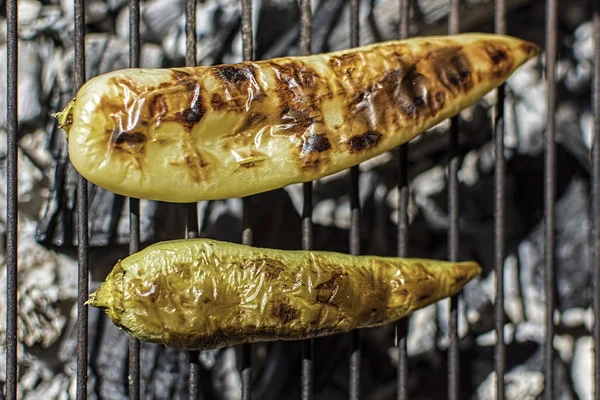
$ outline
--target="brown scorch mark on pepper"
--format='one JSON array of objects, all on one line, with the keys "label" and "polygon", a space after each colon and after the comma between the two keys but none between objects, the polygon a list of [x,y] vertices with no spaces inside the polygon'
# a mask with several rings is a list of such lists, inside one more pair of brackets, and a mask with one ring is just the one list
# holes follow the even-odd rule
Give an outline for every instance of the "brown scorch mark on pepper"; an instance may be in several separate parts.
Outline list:
[{"label": "brown scorch mark on pepper", "polygon": [[279,319],[280,319],[283,324],[295,319],[298,317],[298,311],[290,305],[285,303],[281,303],[273,305],[273,315]]},{"label": "brown scorch mark on pepper", "polygon": [[112,137],[113,143],[118,145],[122,144],[126,144],[133,147],[139,144],[145,143],[147,139],[145,135],[141,133],[137,132],[133,132],[131,133],[115,130]]},{"label": "brown scorch mark on pepper", "polygon": [[215,76],[224,80],[228,81],[232,83],[239,83],[243,81],[249,80],[254,78],[253,72],[250,68],[243,66],[235,67],[237,66],[216,66],[215,69]]},{"label": "brown scorch mark on pepper", "polygon": [[349,139],[347,143],[351,152],[357,152],[361,151],[366,150],[374,146],[378,143],[382,136],[379,132],[375,131],[368,131],[363,134],[355,136]]},{"label": "brown scorch mark on pepper", "polygon": [[327,150],[331,148],[331,144],[327,138],[327,136],[323,134],[310,134],[302,146],[302,153],[322,152]]},{"label": "brown scorch mark on pepper", "polygon": [[310,68],[300,61],[283,64],[270,63],[273,69],[275,81],[274,86],[279,99],[281,111],[279,117],[282,123],[285,127],[284,131],[291,135],[302,135],[312,125],[322,120],[320,113],[321,101],[317,94],[321,78]]},{"label": "brown scorch mark on pepper", "polygon": [[175,114],[173,117],[174,120],[180,120],[184,126],[190,129],[201,120],[206,110],[203,105],[201,99],[197,99],[199,100],[194,101],[191,107]]},{"label": "brown scorch mark on pepper", "polygon": [[227,104],[227,102],[222,98],[220,94],[216,93],[214,93],[211,99],[211,103],[213,110],[220,110],[224,108]]},{"label": "brown scorch mark on pepper", "polygon": [[473,88],[472,69],[469,60],[465,55],[461,47],[450,47],[443,49],[431,52],[427,55],[431,60],[433,68],[440,83],[449,91],[455,94],[462,92],[467,92]]},{"label": "brown scorch mark on pepper", "polygon": [[219,83],[219,93],[214,93],[211,99],[211,104],[214,110],[223,110],[240,113],[246,113],[250,107],[252,107],[254,102],[262,103],[266,96],[257,78],[260,73],[260,68],[254,63],[248,62],[234,65],[220,65],[212,68],[212,75],[216,78]]},{"label": "brown scorch mark on pepper", "polygon": [[493,65],[492,68],[492,75],[496,78],[500,77],[504,75],[512,68],[513,62],[513,58],[509,55],[510,49],[506,46],[502,46],[501,44],[493,43],[484,43],[484,50],[491,61]]}]

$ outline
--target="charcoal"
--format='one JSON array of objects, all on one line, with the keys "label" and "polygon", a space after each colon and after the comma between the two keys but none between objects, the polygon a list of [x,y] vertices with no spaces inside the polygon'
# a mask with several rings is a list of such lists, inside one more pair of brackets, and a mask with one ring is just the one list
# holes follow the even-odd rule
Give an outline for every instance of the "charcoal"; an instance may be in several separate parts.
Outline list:
[{"label": "charcoal", "polygon": [[[43,109],[41,102],[40,89],[40,82],[41,64],[36,49],[36,44],[31,41],[20,41],[18,55],[18,120],[19,124],[35,124],[42,115]],[[0,43],[0,75],[7,76],[7,49],[5,43]],[[6,120],[7,100],[6,95],[0,97],[0,129],[7,129]],[[7,87],[6,88],[7,81],[4,79],[0,81],[0,93],[6,93]]]},{"label": "charcoal", "polygon": [[[342,0],[326,0],[319,2],[317,7],[313,12],[314,16],[312,22],[313,29],[312,34],[311,51],[316,53],[328,51],[328,47],[327,40],[340,17],[341,11],[346,3]],[[257,46],[257,57],[260,59],[268,59],[283,56],[291,56],[300,54],[299,42],[300,32],[299,23],[297,19],[292,22],[285,32],[279,35],[272,36],[275,40],[271,43],[264,43],[264,51],[261,46]]]},{"label": "charcoal", "polygon": [[[69,164],[64,135],[50,114],[62,108],[73,96],[73,1],[19,1],[19,138],[19,222],[20,292],[19,335],[20,389],[25,399],[75,399],[76,379],[76,316],[77,252],[76,173]],[[505,208],[505,321],[507,398],[535,398],[543,388],[544,296],[544,157],[547,86],[544,80],[545,52],[545,2],[538,0],[507,0],[507,32],[539,44],[543,54],[520,68],[507,82]],[[555,399],[588,398],[592,384],[590,370],[591,294],[590,223],[590,157],[594,118],[590,96],[593,60],[591,0],[576,0],[559,9],[556,130],[557,158],[556,258],[558,323],[555,341]],[[495,202],[495,156],[491,122],[496,99],[493,92],[460,114],[459,145],[460,259],[473,259],[481,263],[484,273],[464,288],[460,311],[461,393],[466,400],[494,398],[495,253],[494,234]],[[448,255],[448,164],[449,124],[447,120],[410,142],[408,175],[411,181],[409,256],[446,259]],[[394,151],[363,163],[360,168],[360,253],[396,256],[398,237],[398,153]],[[409,320],[409,398],[416,399],[447,398],[448,372],[447,300],[414,313]],[[118,260],[129,253],[129,199],[89,185],[90,290],[94,290]],[[128,336],[109,321],[101,310],[89,308],[89,399],[125,399],[128,395]],[[127,0],[96,0],[86,2],[86,78],[129,66],[129,14]],[[302,246],[303,185],[294,185],[249,198],[254,245],[295,250]],[[153,68],[184,65],[186,49],[184,2],[141,1],[141,65]],[[208,0],[197,3],[197,60],[202,65],[241,61],[240,4],[238,0]],[[313,248],[350,252],[350,174],[346,171],[314,182]],[[301,344],[295,341],[253,345],[253,396],[266,399],[300,399]],[[255,56],[260,59],[299,54],[299,7],[295,0],[264,0],[253,3]],[[395,399],[397,353],[393,324],[362,331],[361,390],[366,399]],[[140,357],[142,399],[187,398],[189,353],[142,342]],[[342,334],[314,340],[315,399],[344,399],[348,397],[350,335]],[[239,348],[199,352],[200,399],[238,400],[241,389],[241,352]],[[349,2],[324,0],[313,3],[313,53],[349,47]],[[241,199],[198,202],[200,236],[241,243],[244,213]],[[186,217],[184,205],[141,200],[141,247],[157,241],[183,237]],[[398,1],[392,0],[360,2],[360,44],[398,38]],[[446,34],[449,3],[437,0],[417,0],[411,10],[410,35]],[[493,0],[474,0],[462,4],[461,31],[493,31]],[[0,99],[0,131],[5,127],[5,97]],[[6,24],[0,24],[0,51],[5,53]],[[5,171],[5,145],[0,146],[0,167]],[[5,380],[5,365],[0,363],[0,382]],[[0,235],[4,235],[5,217],[0,217]],[[0,359],[6,352],[0,339]],[[7,203],[0,192],[0,208]]]},{"label": "charcoal", "polygon": [[[556,300],[558,309],[563,310],[574,307],[584,307],[591,302],[592,291],[589,283],[592,278],[592,263],[590,257],[589,229],[588,225],[589,217],[589,196],[587,188],[587,182],[581,178],[573,178],[572,182],[557,203],[556,208],[556,243],[557,287]],[[522,252],[521,265],[523,284],[533,291],[539,302],[544,302],[544,271],[545,265],[543,256],[544,242],[543,226],[539,224],[531,233],[527,239],[530,249],[528,253]]]}]

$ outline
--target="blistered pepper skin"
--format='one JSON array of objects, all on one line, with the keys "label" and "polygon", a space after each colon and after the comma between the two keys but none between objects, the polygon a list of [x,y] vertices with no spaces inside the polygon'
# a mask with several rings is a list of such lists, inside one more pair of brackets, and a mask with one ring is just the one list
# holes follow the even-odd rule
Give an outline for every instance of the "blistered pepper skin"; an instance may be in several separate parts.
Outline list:
[{"label": "blistered pepper skin", "polygon": [[476,262],[450,262],[421,259],[408,259],[368,256],[353,256],[339,253],[316,251],[288,251],[260,248],[206,239],[184,239],[154,244],[118,262],[107,278],[90,298],[89,304],[104,309],[115,324],[140,340],[159,343],[178,349],[212,349],[259,341],[292,340],[311,338],[394,322],[419,309],[459,292],[465,284],[482,272]]},{"label": "blistered pepper skin", "polygon": [[501,84],[523,63],[539,53],[534,44],[508,36],[472,33],[449,36],[421,37],[380,43],[336,52],[234,64],[165,69],[129,69],[111,72],[88,80],[70,104],[56,117],[67,133],[70,160],[81,175],[94,184],[120,195],[171,202],[185,202],[242,197],[330,175],[390,150],[461,111]]}]

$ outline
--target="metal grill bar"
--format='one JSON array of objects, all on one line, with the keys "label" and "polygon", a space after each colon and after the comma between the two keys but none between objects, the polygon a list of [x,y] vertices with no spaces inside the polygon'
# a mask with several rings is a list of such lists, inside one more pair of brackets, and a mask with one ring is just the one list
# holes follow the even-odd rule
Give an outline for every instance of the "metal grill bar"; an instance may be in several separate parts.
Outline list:
[{"label": "metal grill bar", "polygon": [[[449,152],[451,157],[449,162],[448,181],[449,199],[448,197],[449,226],[448,239],[449,261],[458,261],[459,245],[459,189],[457,176],[459,167],[458,150],[458,137],[459,119],[458,115],[451,119]],[[458,325],[458,306],[460,294],[450,298],[450,312],[448,322],[449,339],[450,339],[448,358],[448,398],[451,400],[458,400],[460,397],[460,389],[459,389],[460,377]],[[451,0],[451,6],[448,29],[450,34],[457,34],[460,30],[460,0]]]},{"label": "metal grill bar", "polygon": [[544,338],[545,372],[545,395],[547,399],[553,399],[553,351],[554,325],[553,321],[555,304],[555,260],[554,256],[555,246],[555,207],[556,185],[556,161],[555,128],[556,92],[555,69],[557,54],[557,0],[547,0],[546,13],[546,58],[547,100],[547,125],[545,149],[545,196],[544,200],[545,216],[545,263],[546,329]]},{"label": "metal grill bar", "polygon": [[[312,339],[302,341],[301,349],[302,353],[301,372],[301,396],[302,400],[309,400],[313,398],[313,349],[314,341]],[[313,206],[312,202],[313,196],[312,182],[304,182],[303,187],[302,235],[302,246],[303,250],[311,250],[313,247],[313,233],[312,218]],[[300,5],[300,49],[301,55],[307,55],[311,54],[312,36],[312,13],[310,0],[301,0]]]},{"label": "metal grill bar", "polygon": [[[350,244],[350,253],[353,255],[359,255],[360,251],[360,209],[359,186],[359,166],[357,165],[350,168],[350,189],[351,211]],[[350,332],[351,340],[350,346],[349,379],[349,396],[351,400],[358,400],[360,396],[360,371],[361,357],[360,334],[360,330],[354,330]],[[350,48],[359,46],[359,0],[350,0]]]},{"label": "metal grill bar", "polygon": [[592,202],[593,208],[593,230],[594,268],[595,272],[593,290],[594,332],[594,399],[600,399],[600,287],[600,5],[597,1],[595,5],[593,18],[594,34],[594,67],[593,100],[593,110],[595,118],[595,131],[593,149],[593,171],[592,178],[593,198]]},{"label": "metal grill bar", "polygon": [[[409,190],[408,181],[408,153],[409,143],[405,143],[399,147],[398,152],[399,168],[398,183],[399,193],[398,216],[398,232],[397,255],[400,257],[408,257],[408,232],[409,228],[408,215]],[[398,351],[397,386],[397,396],[398,400],[405,400],[407,396],[408,366],[407,341],[409,317],[399,320],[396,326],[396,332]],[[409,35],[409,18],[410,0],[399,0],[400,23],[399,26],[399,39],[406,39]]]},{"label": "metal grill bar", "polygon": [[[77,207],[78,253],[78,293],[77,308],[78,314],[77,337],[77,388],[76,393],[77,399],[87,399],[88,355],[88,309],[86,304],[89,294],[88,259],[88,203],[87,180],[77,173]],[[74,32],[75,36],[74,43],[75,71],[75,91],[79,90],[86,80],[85,65],[85,15],[84,0],[74,0]]]},{"label": "metal grill bar", "polygon": [[[186,0],[185,13],[186,25],[185,23],[186,35],[186,67],[195,67],[197,63],[196,56],[197,45],[196,40],[196,0]],[[188,392],[190,400],[197,400],[199,397],[199,381],[200,377],[199,351],[187,351],[189,365],[188,370]],[[185,235],[187,239],[197,238],[199,235],[197,203],[190,203],[185,205],[186,217],[186,231]]]},{"label": "metal grill bar", "polygon": [[[136,400],[140,400],[140,341],[136,338],[130,335],[128,344],[129,348],[129,399]],[[140,15],[139,0],[129,0],[130,33],[129,64],[131,68],[135,68],[139,67],[140,59],[140,38],[139,31]],[[129,253],[133,254],[139,251],[140,243],[140,200],[135,198],[129,198],[129,206],[130,210],[129,219],[130,230],[129,239]]]},{"label": "metal grill bar", "polygon": [[18,119],[18,36],[17,27],[18,19],[17,0],[8,0],[7,5],[7,99],[7,210],[6,226],[7,234],[7,257],[6,261],[7,275],[6,342],[6,398],[11,400],[17,398],[17,313],[18,295],[17,287],[18,283],[17,246],[18,200],[18,155],[17,151]]},{"label": "metal grill bar", "polygon": [[[253,29],[252,24],[252,0],[241,0],[242,15],[241,22],[241,31],[243,46],[243,60],[250,61],[254,59]],[[252,344],[242,344],[242,353],[241,357],[242,371],[242,400],[250,400],[252,392]],[[251,208],[250,196],[243,198],[243,223],[242,242],[246,245],[252,245],[253,241],[253,235],[250,216]]]},{"label": "metal grill bar", "polygon": [[[504,400],[505,353],[505,345],[503,331],[505,321],[504,314],[504,265],[505,243],[505,175],[504,142],[504,117],[505,95],[505,85],[503,84],[497,90],[497,104],[494,124],[495,146],[495,245],[496,298],[495,303],[495,328],[497,340],[495,347],[495,365],[497,400]],[[495,29],[498,34],[506,34],[505,11],[505,0],[495,0]]]}]

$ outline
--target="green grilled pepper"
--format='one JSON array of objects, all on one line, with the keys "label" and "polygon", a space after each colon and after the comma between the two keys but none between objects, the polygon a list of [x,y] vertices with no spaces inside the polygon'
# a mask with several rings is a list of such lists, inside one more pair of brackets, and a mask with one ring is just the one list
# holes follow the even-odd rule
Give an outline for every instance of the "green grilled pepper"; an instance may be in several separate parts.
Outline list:
[{"label": "green grilled pepper", "polygon": [[178,349],[212,349],[260,341],[291,340],[311,338],[394,322],[422,308],[460,291],[466,283],[480,274],[481,268],[476,262],[455,262],[370,256],[358,256],[322,251],[289,251],[261,248],[207,239],[183,239],[154,244],[118,262],[106,279],[90,297],[89,304],[104,309],[115,324],[140,340],[159,343]]}]

